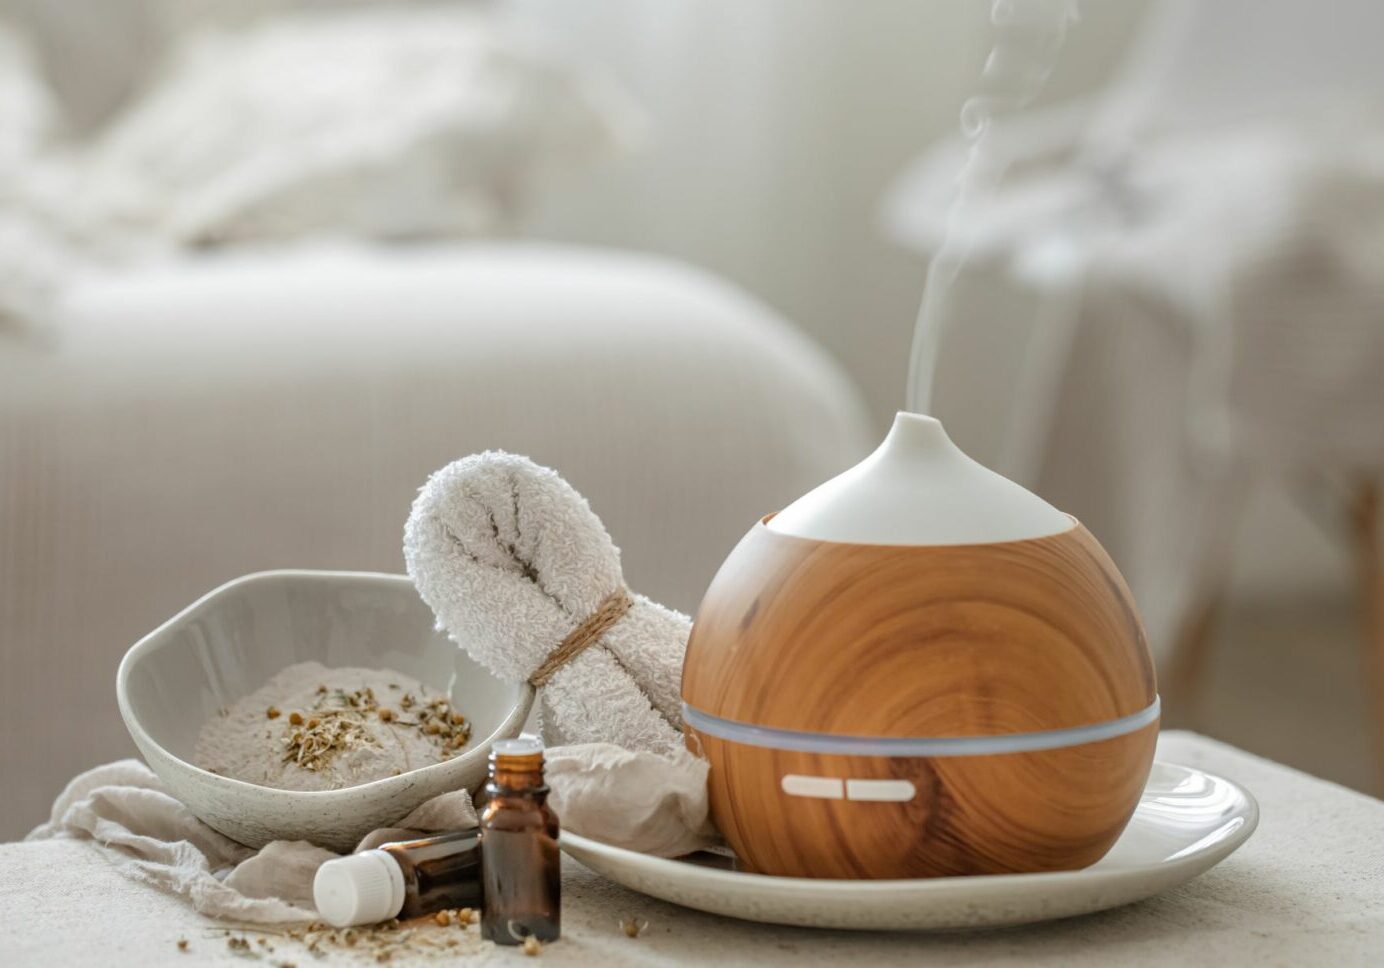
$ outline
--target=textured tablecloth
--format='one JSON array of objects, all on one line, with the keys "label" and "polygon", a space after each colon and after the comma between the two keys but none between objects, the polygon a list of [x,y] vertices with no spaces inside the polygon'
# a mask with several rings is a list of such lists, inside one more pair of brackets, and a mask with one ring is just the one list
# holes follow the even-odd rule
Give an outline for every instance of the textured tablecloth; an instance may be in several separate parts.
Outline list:
[{"label": "textured tablecloth", "polygon": [[[564,857],[564,939],[544,950],[538,964],[660,965],[685,963],[986,964],[1012,961],[1027,964],[1124,966],[1201,963],[1227,966],[1384,964],[1384,803],[1199,736],[1172,731],[1160,739],[1159,758],[1219,773],[1244,784],[1261,801],[1262,822],[1252,839],[1218,868],[1162,896],[1120,909],[1068,920],[985,933],[939,935],[829,931],[758,925],[689,911],[621,889]],[[76,842],[0,844],[0,963],[11,966],[247,964],[248,958],[231,953],[204,920],[178,901],[120,878],[91,846]],[[319,960],[283,950],[254,964],[271,965],[286,957],[304,965],[363,962],[335,955]],[[524,961],[518,951],[492,949],[477,960],[493,963]],[[649,923],[637,940],[624,936],[618,922],[632,916]],[[179,953],[178,938],[189,937],[194,951]]]}]

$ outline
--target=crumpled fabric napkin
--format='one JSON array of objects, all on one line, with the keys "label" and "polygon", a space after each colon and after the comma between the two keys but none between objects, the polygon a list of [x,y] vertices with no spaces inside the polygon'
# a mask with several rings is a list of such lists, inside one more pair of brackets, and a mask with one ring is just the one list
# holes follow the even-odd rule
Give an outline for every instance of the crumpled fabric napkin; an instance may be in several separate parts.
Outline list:
[{"label": "crumpled fabric napkin", "polygon": [[667,754],[628,750],[609,743],[590,743],[556,748],[548,752],[545,777],[552,790],[549,800],[564,828],[599,841],[656,856],[675,857],[701,850],[719,842],[719,837],[709,819],[707,788],[709,762],[680,747]]},{"label": "crumpled fabric napkin", "polygon": [[[91,841],[123,875],[187,899],[196,910],[208,916],[249,923],[291,923],[315,920],[311,885],[319,865],[340,855],[305,841],[273,841],[258,851],[233,841],[196,818],[142,762],[128,759],[96,767],[74,778],[55,801],[48,821],[29,833],[27,839],[70,838]],[[669,756],[629,751],[605,744],[551,748],[546,755],[551,802],[567,830],[638,851],[672,857],[710,845],[716,838],[707,818],[706,763],[683,750]],[[477,825],[477,813],[469,792],[460,789],[426,801],[392,827],[372,831],[355,847],[358,852],[384,843]]]},{"label": "crumpled fabric napkin", "polygon": [[[237,843],[199,820],[188,808],[168,792],[156,775],[143,763],[130,759],[98,766],[74,778],[54,803],[49,821],[32,831],[26,839],[69,838],[89,840],[103,850],[120,873],[170,893],[186,897],[196,910],[209,916],[251,923],[288,923],[314,920],[312,880],[319,865],[340,855],[304,841],[273,841],[259,851]],[[464,790],[431,799],[401,820],[397,827],[374,831],[363,839],[357,850],[440,831],[475,826],[478,820],[470,795]]]}]

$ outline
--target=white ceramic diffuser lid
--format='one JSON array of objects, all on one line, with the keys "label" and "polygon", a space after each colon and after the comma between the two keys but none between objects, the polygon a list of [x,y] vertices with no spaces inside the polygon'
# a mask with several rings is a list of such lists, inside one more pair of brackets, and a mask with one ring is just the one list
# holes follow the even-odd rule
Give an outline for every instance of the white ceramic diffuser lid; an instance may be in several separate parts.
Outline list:
[{"label": "white ceramic diffuser lid", "polygon": [[945,545],[1001,542],[1035,538],[1063,532],[1074,526],[1072,519],[1032,493],[971,459],[951,441],[938,419],[900,411],[883,443],[867,459],[804,495],[774,517],[767,526],[776,532],[823,541],[897,545]]}]

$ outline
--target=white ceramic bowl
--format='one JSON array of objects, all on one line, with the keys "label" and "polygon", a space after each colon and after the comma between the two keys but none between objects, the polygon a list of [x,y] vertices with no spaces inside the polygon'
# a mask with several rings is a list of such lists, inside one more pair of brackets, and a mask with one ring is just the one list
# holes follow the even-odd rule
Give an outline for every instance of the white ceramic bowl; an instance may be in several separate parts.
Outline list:
[{"label": "white ceramic bowl", "polygon": [[[434,628],[434,617],[405,576],[352,572],[276,571],[248,575],[215,589],[135,644],[122,660],[117,677],[118,704],[127,728],[148,764],[175,796],[210,826],[253,848],[277,839],[304,839],[338,851],[349,851],[366,832],[396,821],[430,797],[461,788],[476,790],[485,780],[492,741],[519,734],[535,695],[530,685],[502,683]],[[354,666],[393,669],[446,693],[473,724],[472,745],[461,756],[393,777],[334,791],[300,792],[272,789],[212,774],[190,763],[201,725],[221,708],[256,689],[287,665],[314,660],[330,667]]]}]

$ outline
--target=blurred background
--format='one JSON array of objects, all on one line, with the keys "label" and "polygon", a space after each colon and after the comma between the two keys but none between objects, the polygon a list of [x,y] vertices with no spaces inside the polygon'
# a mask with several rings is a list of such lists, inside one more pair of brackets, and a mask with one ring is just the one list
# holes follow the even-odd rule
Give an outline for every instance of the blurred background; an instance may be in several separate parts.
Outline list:
[{"label": "blurred background", "polygon": [[[496,0],[450,3],[302,0],[3,0],[0,4],[0,681],[0,836],[22,835],[74,771],[129,750],[111,694],[117,660],[134,640],[214,585],[248,571],[286,566],[402,570],[398,534],[417,485],[447,460],[490,446],[532,454],[582,489],[623,548],[631,586],[687,611],[748,524],[863,456],[904,406],[911,337],[929,262],[944,244],[965,257],[934,308],[940,335],[932,410],[966,451],[1084,520],[1118,562],[1137,596],[1159,661],[1166,720],[1363,790],[1384,793],[1384,586],[1377,504],[1384,455],[1384,67],[1373,44],[1384,32],[1384,9],[1373,3],[999,0]],[[978,138],[962,133],[962,104],[992,95],[993,121]]]}]

